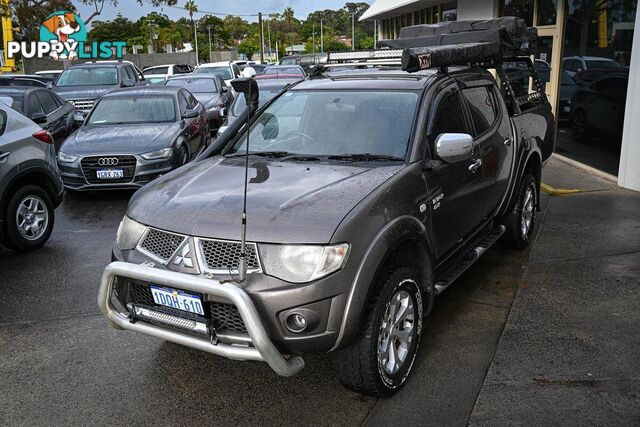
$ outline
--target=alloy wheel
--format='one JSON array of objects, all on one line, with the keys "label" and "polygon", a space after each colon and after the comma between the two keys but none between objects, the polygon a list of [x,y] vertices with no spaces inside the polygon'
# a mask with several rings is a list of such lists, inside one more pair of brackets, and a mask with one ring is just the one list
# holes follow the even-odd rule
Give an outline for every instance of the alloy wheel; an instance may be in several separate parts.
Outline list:
[{"label": "alloy wheel", "polygon": [[16,213],[16,222],[20,235],[25,239],[31,241],[38,240],[46,231],[49,221],[49,213],[46,204],[40,197],[33,195],[28,195],[19,204]]},{"label": "alloy wheel", "polygon": [[414,330],[416,326],[416,313],[412,298],[408,292],[404,290],[400,290],[393,295],[387,305],[380,330],[378,341],[378,363],[380,368],[388,375],[394,375],[399,371],[407,360],[411,343],[414,337]]},{"label": "alloy wheel", "polygon": [[526,190],[523,200],[521,219],[520,223],[521,227],[521,232],[523,239],[527,239],[532,227],[535,208],[535,190],[533,185],[529,185]]}]

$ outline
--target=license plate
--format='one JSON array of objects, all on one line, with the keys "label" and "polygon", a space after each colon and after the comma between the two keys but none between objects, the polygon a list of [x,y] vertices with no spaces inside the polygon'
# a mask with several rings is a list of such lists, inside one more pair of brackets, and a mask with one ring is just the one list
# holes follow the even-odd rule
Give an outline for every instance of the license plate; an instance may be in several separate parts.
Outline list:
[{"label": "license plate", "polygon": [[98,179],[116,179],[123,178],[124,174],[122,169],[109,169],[107,170],[98,170],[96,171],[96,175]]},{"label": "license plate", "polygon": [[563,111],[566,112],[570,112],[570,108],[569,106],[565,106],[564,108],[563,106]]},{"label": "license plate", "polygon": [[201,299],[199,296],[190,294],[183,291],[167,288],[163,288],[155,286],[150,286],[151,292],[155,303],[159,305],[197,314],[204,315],[204,312]]}]

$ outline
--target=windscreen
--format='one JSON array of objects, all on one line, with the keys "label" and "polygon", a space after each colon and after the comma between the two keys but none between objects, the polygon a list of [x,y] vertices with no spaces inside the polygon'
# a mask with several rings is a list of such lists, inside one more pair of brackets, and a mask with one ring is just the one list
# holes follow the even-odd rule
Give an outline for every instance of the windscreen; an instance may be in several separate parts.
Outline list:
[{"label": "windscreen", "polygon": [[233,79],[229,66],[223,66],[221,67],[200,67],[195,70],[193,74],[215,74],[221,76],[224,80],[228,80]]},{"label": "windscreen", "polygon": [[55,85],[59,87],[78,86],[91,86],[114,85],[118,83],[117,69],[112,67],[106,68],[92,67],[90,68],[71,68],[64,71],[60,76]]},{"label": "windscreen", "polygon": [[[272,103],[256,120],[251,128],[250,152],[284,152],[301,155],[333,156],[363,154],[394,157],[400,160],[405,158],[413,126],[418,100],[418,93],[411,91],[324,91],[291,91],[284,94]],[[226,154],[242,153],[245,149],[246,132]]]},{"label": "windscreen", "polygon": [[303,72],[300,68],[296,67],[270,67],[272,68],[267,68],[264,72],[265,75],[282,74],[294,74],[302,76],[304,76]]},{"label": "windscreen", "polygon": [[149,75],[162,74],[168,74],[168,67],[157,67],[155,68],[147,69],[142,72],[145,76]]},{"label": "windscreen", "polygon": [[160,123],[176,121],[175,103],[173,97],[169,96],[116,96],[112,97],[106,97],[101,99],[89,118],[89,124],[124,124],[147,123]]},{"label": "windscreen", "polygon": [[217,93],[217,88],[215,78],[181,78],[177,79],[169,79],[166,83],[167,86],[174,86],[187,88],[191,93]]}]

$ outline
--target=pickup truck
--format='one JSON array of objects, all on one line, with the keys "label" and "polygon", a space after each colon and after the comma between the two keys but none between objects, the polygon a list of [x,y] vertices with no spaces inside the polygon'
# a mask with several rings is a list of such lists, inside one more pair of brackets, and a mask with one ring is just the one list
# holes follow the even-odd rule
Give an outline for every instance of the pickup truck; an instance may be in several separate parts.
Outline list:
[{"label": "pickup truck", "polygon": [[[486,64],[457,67],[439,66],[437,53],[425,61],[422,50],[415,59],[425,68],[409,73],[389,59],[364,64],[358,51],[358,69],[339,70],[348,60],[348,54],[326,64],[311,73],[313,78],[290,85],[254,113],[248,108],[242,120],[250,118],[249,127],[236,121],[200,158],[142,188],[133,197],[119,229],[111,263],[103,273],[98,300],[101,310],[116,328],[135,331],[233,359],[266,361],[279,375],[292,376],[304,368],[303,354],[331,352],[340,383],[361,393],[383,396],[393,393],[406,382],[417,354],[425,317],[429,315],[436,297],[496,242],[524,249],[532,237],[538,208],[542,166],[553,150],[554,120],[543,90],[519,96],[509,82],[522,80],[523,74],[509,75],[497,64],[498,84]],[[534,88],[542,88],[529,58],[521,57],[531,77]],[[469,56],[444,55],[453,64],[468,60]],[[246,226],[246,248],[243,254],[241,223]],[[371,56],[388,55],[389,51],[372,51]]]}]

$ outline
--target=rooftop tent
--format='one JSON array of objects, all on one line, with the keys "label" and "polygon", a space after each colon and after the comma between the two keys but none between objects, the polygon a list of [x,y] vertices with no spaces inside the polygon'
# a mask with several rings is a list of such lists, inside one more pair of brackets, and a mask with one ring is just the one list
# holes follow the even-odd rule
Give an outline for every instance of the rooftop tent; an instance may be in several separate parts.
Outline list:
[{"label": "rooftop tent", "polygon": [[444,22],[430,25],[419,25],[402,28],[400,32],[400,38],[396,40],[383,40],[378,43],[379,48],[404,49],[402,57],[402,68],[407,71],[415,71],[426,68],[495,60],[531,55],[537,45],[537,30],[533,28],[528,28],[522,18],[510,17],[486,20]]}]

